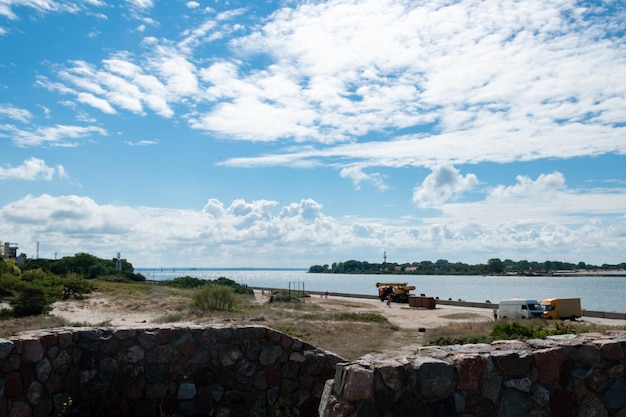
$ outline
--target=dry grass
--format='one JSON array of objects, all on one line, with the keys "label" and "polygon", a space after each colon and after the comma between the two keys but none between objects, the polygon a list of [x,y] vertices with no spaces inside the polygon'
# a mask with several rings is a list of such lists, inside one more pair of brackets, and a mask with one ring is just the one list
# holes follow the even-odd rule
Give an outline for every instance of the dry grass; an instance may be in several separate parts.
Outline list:
[{"label": "dry grass", "polygon": [[313,345],[334,353],[348,360],[353,360],[368,353],[385,351],[388,347],[389,341],[394,340],[399,329],[390,323],[382,316],[369,313],[357,314],[340,314],[336,308],[324,309],[318,304],[304,303],[286,303],[266,304],[258,306],[254,309],[257,317],[262,317],[262,321],[257,323],[282,331],[292,336],[297,337]]},{"label": "dry grass", "polygon": [[429,330],[424,344],[430,344],[440,339],[451,340],[466,337],[474,337],[478,338],[483,337],[488,337],[489,333],[493,330],[494,322],[479,322],[463,321],[456,323],[450,323],[449,325],[435,328]]},{"label": "dry grass", "polygon": [[[383,353],[402,355],[415,352],[418,348],[440,338],[449,339],[467,336],[487,336],[493,328],[494,322],[477,321],[474,313],[451,313],[443,317],[451,321],[448,325],[425,330],[399,328],[393,325],[383,316],[356,302],[338,300],[327,303],[316,303],[306,299],[302,302],[257,303],[253,297],[243,295],[234,311],[222,312],[202,312],[190,307],[192,290],[180,289],[145,283],[117,283],[96,281],[97,293],[84,302],[97,303],[98,307],[107,311],[150,314],[154,318],[146,325],[158,325],[168,323],[190,323],[202,325],[222,324],[237,325],[262,325],[282,331],[320,348],[337,354],[351,361],[369,353]],[[47,316],[4,320],[0,320],[0,337],[6,337],[22,331],[67,326],[85,326],[85,323],[69,323],[57,317]],[[606,333],[608,327],[584,323],[575,323],[590,332]],[[97,325],[106,326],[108,322],[104,321]]]},{"label": "dry grass", "polygon": [[53,316],[46,315],[42,316],[28,317],[12,319],[4,319],[0,320],[0,338],[6,338],[21,332],[49,328],[57,328],[71,325],[65,319]]}]

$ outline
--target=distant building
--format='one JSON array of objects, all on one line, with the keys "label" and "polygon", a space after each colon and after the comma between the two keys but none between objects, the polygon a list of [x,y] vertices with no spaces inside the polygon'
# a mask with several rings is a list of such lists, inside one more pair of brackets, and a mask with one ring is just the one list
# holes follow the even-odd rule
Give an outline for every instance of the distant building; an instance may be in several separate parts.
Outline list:
[{"label": "distant building", "polygon": [[19,244],[15,243],[4,242],[4,249],[2,255],[3,259],[16,259],[17,257],[18,245]]}]

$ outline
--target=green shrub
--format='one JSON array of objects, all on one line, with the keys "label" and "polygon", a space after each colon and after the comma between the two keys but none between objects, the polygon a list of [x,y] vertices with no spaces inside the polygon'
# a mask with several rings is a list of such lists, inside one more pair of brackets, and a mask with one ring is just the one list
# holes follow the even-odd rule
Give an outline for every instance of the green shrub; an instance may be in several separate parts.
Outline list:
[{"label": "green shrub", "polygon": [[249,295],[253,295],[253,290],[246,286],[239,284],[233,280],[225,277],[220,277],[215,280],[207,280],[189,276],[181,276],[183,277],[178,277],[171,280],[160,281],[158,285],[170,286],[178,288],[198,288],[208,284],[213,284],[232,288],[236,294]]},{"label": "green shrub", "polygon": [[235,293],[245,295],[253,295],[253,290],[246,286],[239,284],[233,280],[225,277],[219,277],[218,279],[210,282],[214,282],[216,284],[229,287],[233,289]]},{"label": "green shrub", "polygon": [[45,313],[49,311],[52,300],[48,299],[45,292],[41,287],[37,287],[29,284],[24,283],[21,287],[15,290],[15,295],[10,299],[9,303],[13,309],[13,315],[19,317],[37,315]]},{"label": "green shrub", "polygon": [[569,334],[573,334],[588,333],[588,328],[577,328],[573,325],[565,322],[559,321],[555,321],[555,330],[552,331],[552,334],[556,335]]},{"label": "green shrub", "polygon": [[574,334],[583,333],[587,331],[584,329],[578,329],[572,325],[558,321],[554,323],[554,329],[551,329],[544,324],[533,324],[528,326],[520,324],[516,322],[502,323],[495,325],[490,335],[495,340],[504,340],[517,339],[521,340],[536,339],[545,339],[551,335]]},{"label": "green shrub", "polygon": [[290,292],[286,290],[276,290],[272,292],[269,301],[270,303],[279,302],[293,302],[297,303],[302,302],[302,299],[306,297],[304,294],[297,292]]},{"label": "green shrub", "polygon": [[532,338],[533,333],[532,329],[526,326],[522,326],[516,322],[507,322],[495,325],[493,329],[490,334],[490,336],[497,340],[522,339],[523,340]]},{"label": "green shrub", "polygon": [[138,282],[145,282],[146,278],[143,274],[139,273],[135,273],[127,271],[122,271],[123,276],[131,281]]},{"label": "green shrub", "polygon": [[440,337],[434,340],[429,341],[430,344],[435,345],[441,346],[460,345],[469,344],[490,343],[494,340],[489,336],[477,335],[467,335],[469,336],[449,337]]},{"label": "green shrub", "polygon": [[178,277],[171,280],[160,281],[159,285],[176,287],[177,288],[198,288],[204,286],[208,281],[198,278],[189,276],[181,276],[183,277]]},{"label": "green shrub", "polygon": [[208,284],[194,291],[192,295],[192,305],[197,308],[204,311],[211,311],[215,310],[222,311],[230,311],[235,307],[237,300],[235,292],[232,288],[220,285]]},{"label": "green shrub", "polygon": [[63,296],[62,296],[64,300],[73,297],[79,299],[83,298],[84,294],[91,293],[94,289],[94,284],[90,281],[84,279],[78,275],[74,274],[68,274],[68,276],[62,280],[63,288]]},{"label": "green shrub", "polygon": [[49,275],[41,269],[37,268],[39,269],[32,269],[23,271],[21,275],[21,279],[24,281],[31,282],[39,281],[42,282],[46,280]]}]

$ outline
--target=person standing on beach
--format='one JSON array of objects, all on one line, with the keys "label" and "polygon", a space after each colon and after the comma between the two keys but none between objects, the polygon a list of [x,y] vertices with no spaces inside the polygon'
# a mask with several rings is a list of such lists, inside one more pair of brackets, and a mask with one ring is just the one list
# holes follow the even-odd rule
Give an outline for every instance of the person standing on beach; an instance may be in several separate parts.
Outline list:
[{"label": "person standing on beach", "polygon": [[389,294],[387,297],[387,306],[390,307],[391,307],[392,296]]}]

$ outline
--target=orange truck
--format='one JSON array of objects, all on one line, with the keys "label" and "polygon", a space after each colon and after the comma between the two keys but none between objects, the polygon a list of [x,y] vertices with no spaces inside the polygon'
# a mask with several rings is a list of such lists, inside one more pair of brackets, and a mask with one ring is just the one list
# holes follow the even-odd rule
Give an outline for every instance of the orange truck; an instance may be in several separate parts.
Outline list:
[{"label": "orange truck", "polygon": [[540,303],[545,319],[569,319],[573,321],[582,316],[581,302],[579,298],[550,298],[548,299],[543,299]]}]

